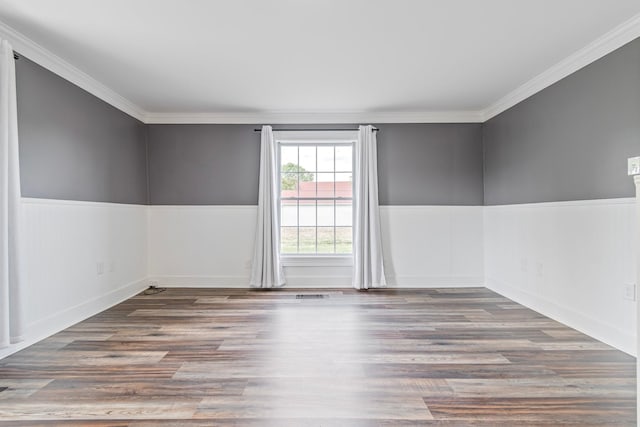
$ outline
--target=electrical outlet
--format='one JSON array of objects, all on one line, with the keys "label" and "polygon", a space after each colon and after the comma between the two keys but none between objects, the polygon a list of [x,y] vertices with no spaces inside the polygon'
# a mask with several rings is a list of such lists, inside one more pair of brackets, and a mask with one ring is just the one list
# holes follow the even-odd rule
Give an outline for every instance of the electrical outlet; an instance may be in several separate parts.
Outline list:
[{"label": "electrical outlet", "polygon": [[100,261],[99,260],[96,264],[96,271],[98,275],[102,275],[104,272],[104,262]]},{"label": "electrical outlet", "polygon": [[251,269],[252,267],[252,260],[249,260],[245,261],[245,269]]},{"label": "electrical outlet", "polygon": [[638,175],[640,174],[640,157],[631,157],[633,158],[628,158],[628,174],[629,176]]},{"label": "electrical outlet", "polygon": [[636,285],[633,283],[628,283],[623,285],[623,298],[627,300],[634,301],[636,300]]},{"label": "electrical outlet", "polygon": [[109,266],[109,272],[113,273],[114,272],[116,271],[116,265],[115,261],[110,261]]}]

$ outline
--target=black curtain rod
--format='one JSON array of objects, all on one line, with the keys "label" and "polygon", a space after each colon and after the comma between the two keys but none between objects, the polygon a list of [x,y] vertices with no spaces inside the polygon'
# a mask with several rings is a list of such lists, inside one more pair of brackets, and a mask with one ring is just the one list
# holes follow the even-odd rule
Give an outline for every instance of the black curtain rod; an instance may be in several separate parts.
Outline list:
[{"label": "black curtain rod", "polygon": [[[298,131],[356,131],[360,129],[339,129],[317,128],[306,128],[304,129],[273,129],[271,130],[281,132]],[[261,129],[254,129],[254,132],[261,132]],[[373,128],[373,131],[379,131],[379,129],[377,128]]]}]

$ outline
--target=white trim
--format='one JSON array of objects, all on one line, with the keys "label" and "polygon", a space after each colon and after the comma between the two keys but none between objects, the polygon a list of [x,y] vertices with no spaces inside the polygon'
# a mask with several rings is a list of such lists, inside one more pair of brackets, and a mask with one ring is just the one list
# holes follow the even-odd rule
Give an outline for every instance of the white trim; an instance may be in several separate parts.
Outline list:
[{"label": "white trim", "polygon": [[[388,288],[426,289],[433,288],[457,288],[484,287],[484,278],[480,276],[462,276],[456,277],[442,276],[388,276]],[[151,276],[149,282],[158,282],[159,286],[164,287],[179,288],[183,287],[192,288],[249,288],[249,276]],[[283,289],[306,287],[314,288],[318,287],[325,288],[351,288],[352,275],[294,275],[285,273],[287,284]]]},{"label": "white trim", "polygon": [[568,307],[534,294],[515,287],[510,284],[488,276],[485,283],[487,288],[543,315],[559,322],[631,355],[635,355],[635,345],[628,345],[635,342],[634,336],[626,333],[601,319],[597,319]]},{"label": "white trim", "polygon": [[640,248],[640,223],[639,219],[640,207],[640,175],[634,175],[633,179],[635,187],[635,203],[636,203],[634,223],[636,227],[636,232],[632,239],[636,249],[635,260],[636,298],[635,308],[636,314],[636,333],[635,337],[636,343],[636,389],[637,422],[636,425],[640,425],[640,313],[640,299],[637,298],[637,288],[640,283],[640,253],[638,253],[638,248]]},{"label": "white trim", "polygon": [[145,205],[148,209],[159,210],[184,210],[188,209],[191,210],[195,209],[206,210],[216,209],[233,210],[257,210],[258,206],[256,205],[210,205],[212,204],[204,205],[192,205],[187,204],[183,205]]},{"label": "white trim", "polygon": [[148,208],[148,205],[140,204],[131,204],[112,202],[105,202],[87,201],[75,200],[53,199],[23,197],[21,197],[22,204],[37,205],[52,205],[75,206],[111,207],[115,207],[114,206],[126,208]]},{"label": "white trim", "polygon": [[[575,206],[610,205],[619,204],[631,204],[635,202],[635,197],[625,197],[627,198],[594,199],[567,201],[545,202],[538,202],[515,204],[489,205],[380,205],[379,210],[407,210],[440,209],[444,210],[452,208],[489,209],[504,207],[552,207]],[[97,206],[140,207],[156,210],[188,210],[198,209],[205,210],[216,209],[235,210],[239,209],[252,210],[258,209],[256,205],[155,205],[133,204],[74,200],[54,199],[22,197],[23,204],[90,205]],[[633,178],[640,184],[640,175]]]},{"label": "white trim", "polygon": [[0,359],[1,359],[36,343],[50,336],[66,329],[92,316],[116,305],[136,295],[146,288],[148,283],[147,279],[140,279],[125,285],[108,293],[61,311],[27,326],[28,335],[24,341],[10,347],[0,350]]},{"label": "white trim", "polygon": [[583,206],[595,206],[602,205],[600,206],[611,205],[626,205],[635,203],[635,198],[631,197],[625,198],[597,199],[567,201],[541,202],[523,203],[496,205],[487,205],[482,207],[485,209],[497,209],[506,207],[511,208],[541,208],[560,207]]},{"label": "white trim", "polygon": [[149,277],[149,283],[157,282],[159,287],[180,288],[184,287],[189,288],[250,288],[249,283],[250,279],[248,275],[246,276],[177,276],[167,275],[165,276],[153,276]]},{"label": "white trim", "polygon": [[420,288],[424,289],[435,288],[457,288],[480,287],[484,287],[484,277],[480,276],[395,276],[389,275],[387,278],[388,288]]},{"label": "white trim", "polygon": [[428,209],[433,210],[438,209],[445,210],[453,208],[481,209],[485,207],[484,205],[379,205],[379,210],[421,210]]},{"label": "white trim", "polygon": [[0,37],[4,38],[10,41],[15,51],[19,52],[38,64],[90,93],[100,99],[123,112],[143,122],[146,114],[147,114],[143,109],[92,77],[43,47],[6,24],[0,21]]},{"label": "white trim", "polygon": [[365,123],[480,123],[484,121],[484,111],[429,111],[407,112],[378,112],[356,111],[266,111],[259,113],[226,113],[222,112],[216,113],[155,113],[151,112],[146,113],[144,122],[150,124],[260,124],[264,123],[275,124],[342,124]]},{"label": "white trim", "polygon": [[274,139],[278,144],[285,143],[283,144],[294,143],[298,144],[301,143],[325,144],[352,143],[358,139],[358,130],[324,131],[308,131],[303,130],[297,131],[279,131],[273,131]]},{"label": "white trim", "polygon": [[[277,184],[277,201],[278,227],[282,230],[281,220],[282,214],[281,184],[280,175],[282,173],[280,156],[282,147],[287,145],[298,146],[302,144],[325,145],[334,147],[342,145],[353,148],[358,138],[359,130],[330,130],[326,131],[306,130],[299,131],[274,131],[273,135],[277,148],[277,164],[275,180]],[[307,254],[294,253],[279,256],[283,266],[305,266],[309,267],[353,266],[353,254],[337,255],[317,253]],[[300,227],[299,220],[300,207],[298,203],[296,210],[298,217],[297,225],[293,226],[299,231]],[[338,199],[334,192],[333,202],[334,221],[337,207],[335,203]],[[352,174],[356,170],[352,163]],[[335,221],[333,228],[335,234],[336,228]],[[316,220],[315,230],[319,228]],[[356,200],[352,200],[352,207]],[[316,251],[318,242],[316,238]],[[334,245],[336,237],[334,233]],[[334,184],[336,177],[334,173]],[[349,261],[345,260],[348,256]]]},{"label": "white trim", "polygon": [[343,256],[325,255],[319,254],[317,255],[283,255],[280,257],[282,266],[287,267],[349,267],[353,265],[353,256],[349,254]]},{"label": "white trim", "polygon": [[557,82],[610,53],[640,36],[640,13],[632,18],[611,30],[584,47],[520,86],[486,108],[482,112],[482,122],[486,121]]},{"label": "white trim", "polygon": [[[249,276],[155,276],[150,278],[150,282],[157,282],[160,287],[177,288],[229,288],[250,289],[249,280]],[[310,288],[351,288],[351,275],[345,275],[339,276],[297,275],[285,274],[287,281],[287,285],[281,289]]]}]

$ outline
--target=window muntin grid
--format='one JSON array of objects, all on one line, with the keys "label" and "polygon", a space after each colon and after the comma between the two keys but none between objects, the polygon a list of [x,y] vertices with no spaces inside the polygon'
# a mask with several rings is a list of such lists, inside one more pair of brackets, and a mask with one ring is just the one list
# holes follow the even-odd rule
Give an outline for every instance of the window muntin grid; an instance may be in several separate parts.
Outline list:
[{"label": "window muntin grid", "polygon": [[282,255],[319,255],[352,254],[353,179],[353,144],[332,142],[312,143],[280,142],[279,147],[279,194],[281,249]]}]

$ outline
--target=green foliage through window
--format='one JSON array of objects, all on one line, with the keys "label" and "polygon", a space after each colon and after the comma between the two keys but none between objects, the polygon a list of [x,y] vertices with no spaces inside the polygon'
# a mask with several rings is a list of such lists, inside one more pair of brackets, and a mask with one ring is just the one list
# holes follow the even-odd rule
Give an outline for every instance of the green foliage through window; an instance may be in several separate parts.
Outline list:
[{"label": "green foliage through window", "polygon": [[282,165],[281,170],[282,174],[281,181],[281,190],[291,190],[295,189],[298,179],[298,174],[300,182],[309,182],[314,180],[314,174],[301,167],[294,163],[290,163],[292,162]]}]

